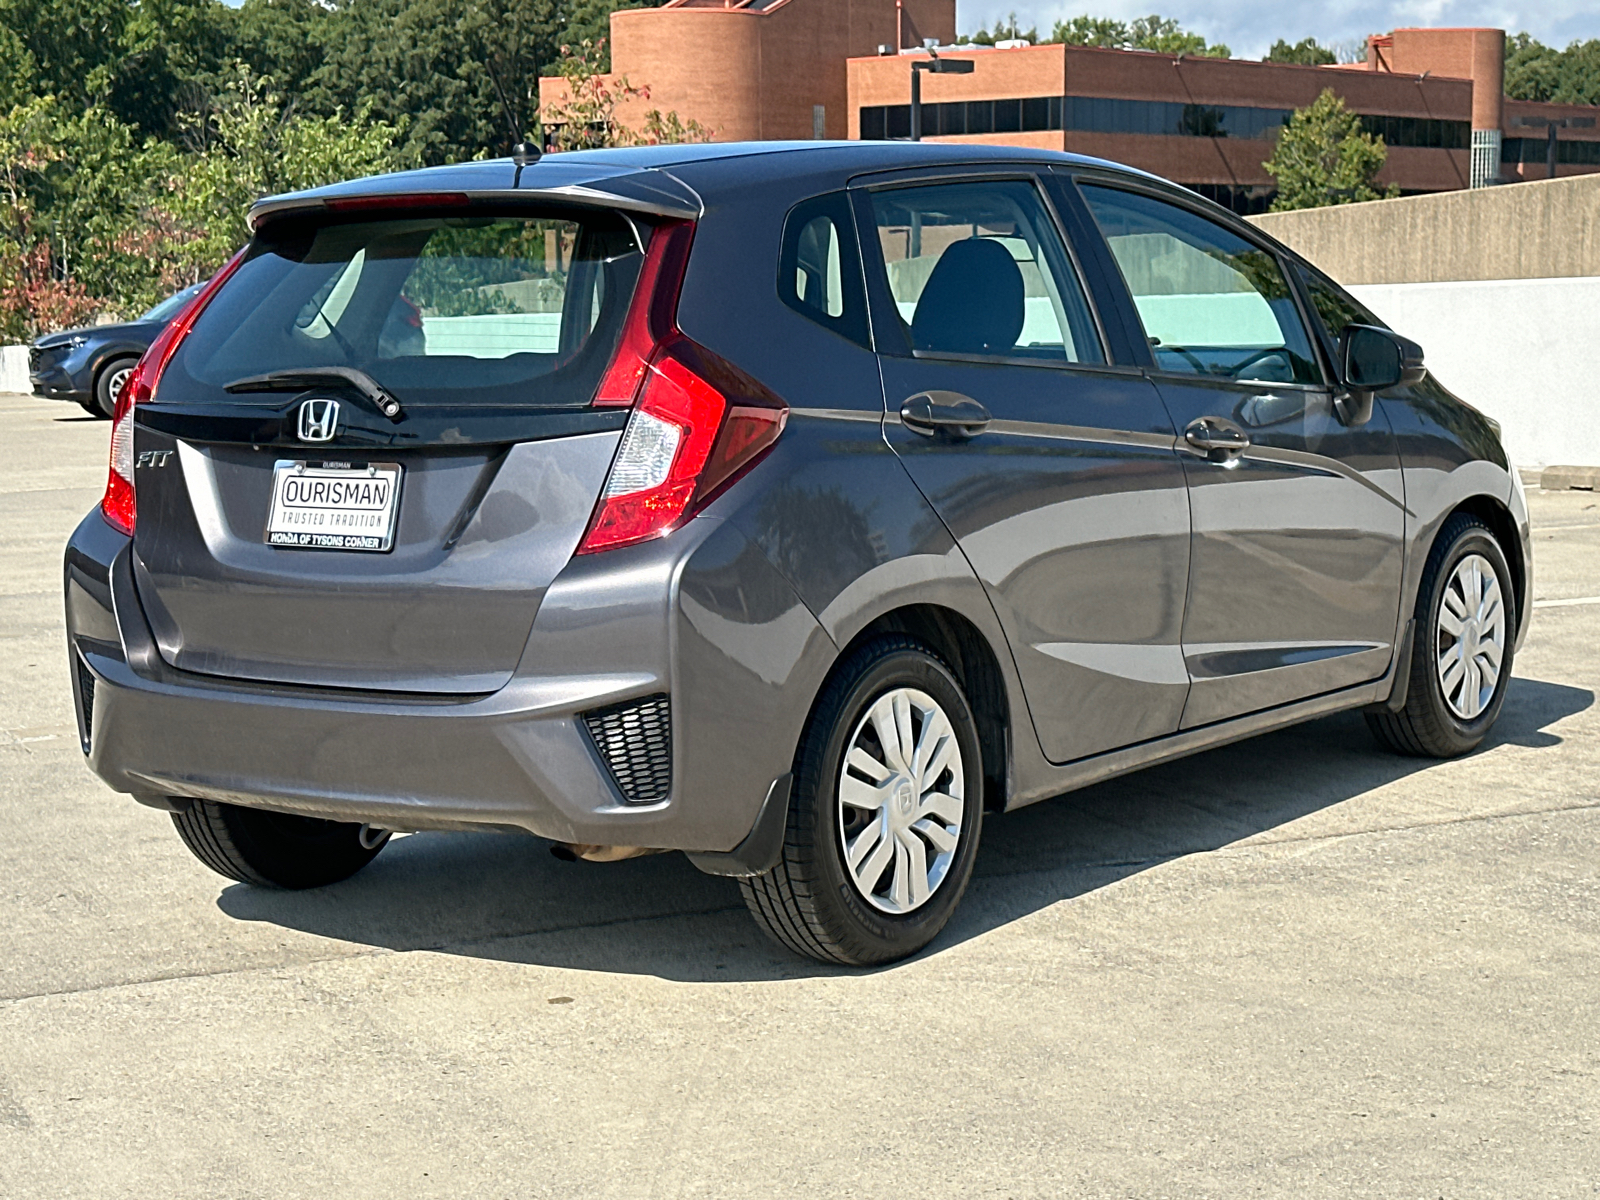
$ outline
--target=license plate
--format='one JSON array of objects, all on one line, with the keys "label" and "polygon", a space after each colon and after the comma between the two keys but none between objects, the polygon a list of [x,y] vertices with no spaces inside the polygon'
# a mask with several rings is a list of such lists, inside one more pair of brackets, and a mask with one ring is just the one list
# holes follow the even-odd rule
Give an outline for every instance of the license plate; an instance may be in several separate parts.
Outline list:
[{"label": "license plate", "polygon": [[383,552],[392,548],[402,471],[399,464],[357,464],[279,460],[275,465],[272,498],[265,539],[268,544],[282,547]]}]

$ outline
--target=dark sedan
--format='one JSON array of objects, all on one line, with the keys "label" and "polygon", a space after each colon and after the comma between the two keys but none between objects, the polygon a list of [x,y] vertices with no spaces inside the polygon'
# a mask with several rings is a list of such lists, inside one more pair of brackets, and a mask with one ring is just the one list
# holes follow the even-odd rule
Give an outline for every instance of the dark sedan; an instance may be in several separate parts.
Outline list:
[{"label": "dark sedan", "polygon": [[92,415],[110,418],[122,388],[138,360],[148,346],[203,285],[196,284],[177,292],[131,322],[69,330],[40,337],[31,345],[29,358],[30,380],[35,396],[76,402]]}]

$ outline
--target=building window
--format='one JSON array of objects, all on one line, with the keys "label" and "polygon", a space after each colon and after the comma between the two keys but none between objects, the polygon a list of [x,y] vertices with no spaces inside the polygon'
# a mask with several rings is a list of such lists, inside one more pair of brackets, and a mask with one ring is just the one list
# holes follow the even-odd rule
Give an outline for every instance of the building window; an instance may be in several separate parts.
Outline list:
[{"label": "building window", "polygon": [[[1547,137],[1528,138],[1520,137],[1502,139],[1501,162],[1506,164],[1529,163],[1544,164],[1547,160]],[[1600,166],[1600,141],[1557,140],[1557,161],[1561,164]]]},{"label": "building window", "polygon": [[[922,132],[924,136],[936,136],[1047,131],[1062,129],[1062,97],[1038,97],[1034,98],[927,103],[922,106]],[[910,105],[886,106],[865,106],[860,109],[860,135],[863,140],[903,139],[910,137]]]},{"label": "building window", "polygon": [[1361,115],[1363,129],[1374,136],[1382,137],[1387,146],[1396,146],[1465,150],[1470,147],[1470,122],[1379,115]]},{"label": "building window", "polygon": [[1237,185],[1194,183],[1185,185],[1188,189],[1241,216],[1257,215],[1268,211],[1277,195],[1277,187],[1270,185]]},{"label": "building window", "polygon": [[1290,110],[1233,106],[1069,96],[1064,99],[1064,125],[1066,129],[1087,132],[1121,133],[1174,136],[1227,137],[1257,139],[1270,138],[1290,118]]},{"label": "building window", "polygon": [[[1290,120],[1292,109],[1068,96],[923,104],[922,135],[941,136],[1062,130],[1157,136],[1220,137],[1269,140]],[[1470,122],[1363,114],[1362,126],[1390,146],[1467,149],[1470,141]],[[861,137],[867,141],[910,137],[910,105],[863,107],[860,111]],[[1600,142],[1563,142],[1562,153],[1600,154]],[[1562,162],[1596,162],[1600,159],[1561,157]],[[1543,140],[1537,155],[1519,161],[1543,161]],[[1536,139],[1507,139],[1509,144]]]}]

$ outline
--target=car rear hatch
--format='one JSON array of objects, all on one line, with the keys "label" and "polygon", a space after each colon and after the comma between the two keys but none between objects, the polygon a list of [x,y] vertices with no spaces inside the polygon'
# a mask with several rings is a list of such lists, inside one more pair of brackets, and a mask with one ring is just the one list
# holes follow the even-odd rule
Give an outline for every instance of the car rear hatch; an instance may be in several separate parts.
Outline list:
[{"label": "car rear hatch", "polygon": [[591,188],[577,201],[546,192],[334,194],[267,204],[254,238],[158,372],[154,395],[134,407],[135,583],[163,656],[175,668],[236,678],[296,684],[459,694],[492,691],[507,682],[518,663],[544,591],[578,546],[603,487],[629,409],[592,403],[617,347],[663,205],[647,198],[675,182],[669,178],[613,205]]}]

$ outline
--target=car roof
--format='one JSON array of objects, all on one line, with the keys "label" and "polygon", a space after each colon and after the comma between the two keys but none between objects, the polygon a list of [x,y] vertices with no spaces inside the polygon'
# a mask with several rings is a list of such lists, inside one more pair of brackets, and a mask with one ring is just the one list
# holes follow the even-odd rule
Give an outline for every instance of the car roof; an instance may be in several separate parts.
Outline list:
[{"label": "car roof", "polygon": [[692,218],[704,211],[704,199],[674,169],[738,159],[748,160],[750,171],[741,178],[745,184],[835,171],[843,178],[870,172],[971,164],[1053,163],[1093,167],[1154,180],[1159,177],[1117,163],[1065,152],[991,144],[875,141],[768,141],[661,145],[554,153],[519,168],[512,159],[485,160],[365,177],[310,190],[265,198],[251,208],[251,227],[285,212],[324,208],[327,202],[364,197],[436,193],[464,193],[476,199],[544,199]]}]

